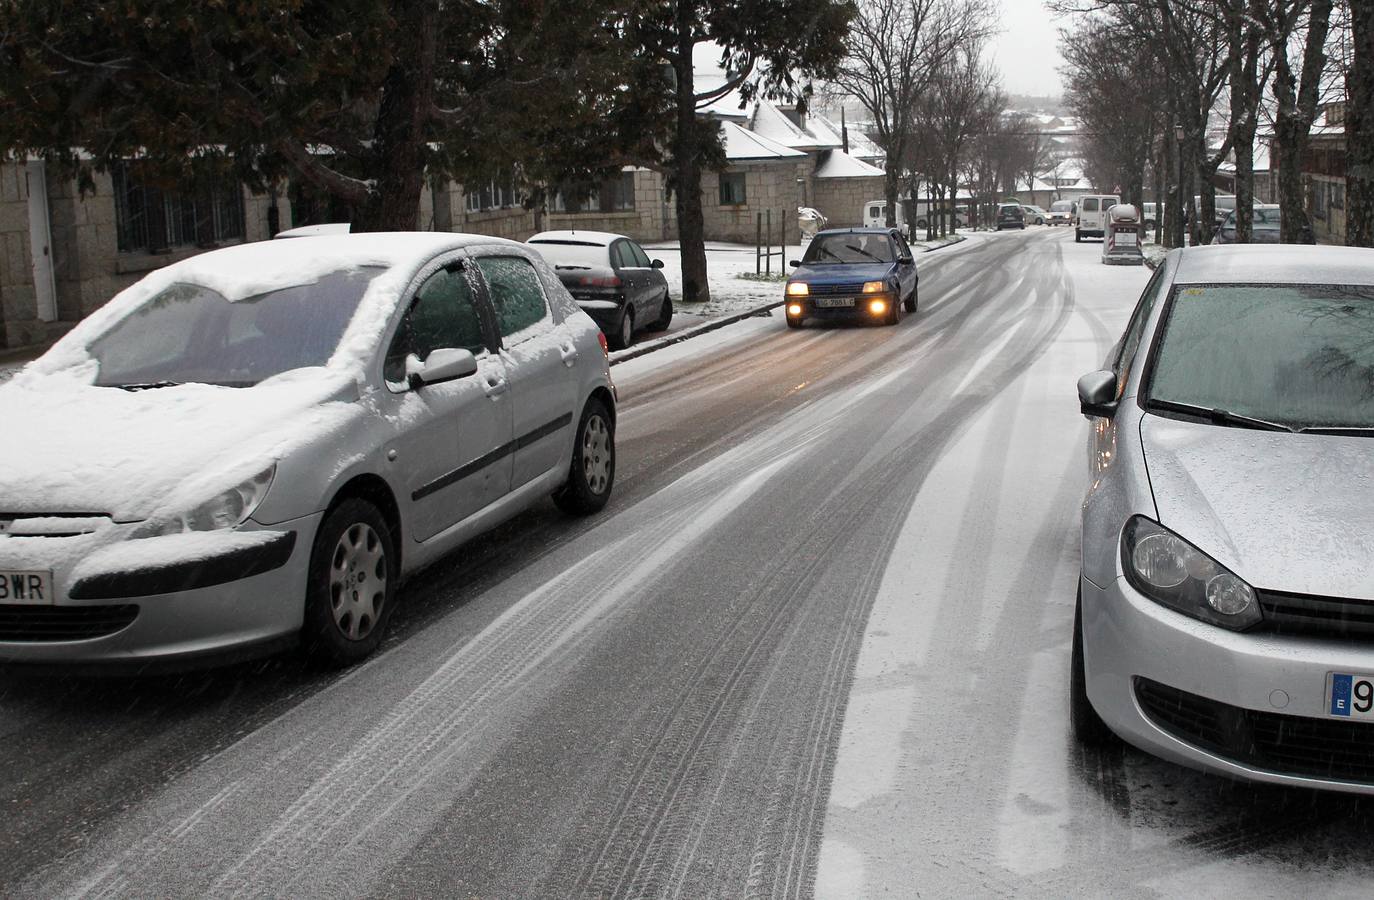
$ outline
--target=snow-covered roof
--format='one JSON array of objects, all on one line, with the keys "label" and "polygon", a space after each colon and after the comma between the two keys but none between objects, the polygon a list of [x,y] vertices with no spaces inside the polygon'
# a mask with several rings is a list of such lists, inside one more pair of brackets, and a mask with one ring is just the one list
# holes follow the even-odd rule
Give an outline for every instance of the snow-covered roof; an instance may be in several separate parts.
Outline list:
[{"label": "snow-covered roof", "polygon": [[797,149],[815,150],[841,146],[840,135],[829,134],[829,129],[822,127],[819,133],[795,123],[783,112],[766,100],[761,100],[756,103],[748,125],[750,130],[768,139],[783,145]]},{"label": "snow-covered roof", "polygon": [[823,178],[884,177],[884,171],[838,149],[833,149],[826,152],[823,159],[814,172],[814,177]]},{"label": "snow-covered roof", "polygon": [[601,246],[608,246],[612,242],[625,236],[617,234],[597,231],[581,230],[558,230],[538,233],[528,239],[526,243],[549,242],[573,242]]},{"label": "snow-covered roof", "polygon": [[[697,108],[698,115],[741,122],[746,122],[749,117],[749,110],[738,92],[733,90]],[[694,88],[697,93],[706,93],[723,87],[729,81],[726,73],[717,68],[706,69],[696,68],[693,76]]]},{"label": "snow-covered roof", "polygon": [[730,121],[722,121],[721,128],[726,158],[732,162],[753,161],[765,161],[806,158],[805,153],[774,141]]}]

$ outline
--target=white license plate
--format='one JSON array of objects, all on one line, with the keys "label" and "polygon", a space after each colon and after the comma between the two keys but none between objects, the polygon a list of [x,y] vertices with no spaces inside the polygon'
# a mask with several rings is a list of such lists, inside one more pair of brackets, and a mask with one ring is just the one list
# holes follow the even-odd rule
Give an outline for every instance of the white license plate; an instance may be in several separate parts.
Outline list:
[{"label": "white license plate", "polygon": [[1332,717],[1374,719],[1374,674],[1344,673],[1330,673],[1328,680],[1328,714]]},{"label": "white license plate", "polygon": [[842,308],[855,306],[853,297],[846,297],[844,298],[816,298],[814,302],[817,308]]},{"label": "white license plate", "polygon": [[15,604],[48,605],[54,603],[51,571],[0,569],[0,603]]},{"label": "white license plate", "polygon": [[1118,246],[1135,246],[1137,243],[1137,234],[1129,232],[1123,232],[1116,235],[1115,241]]}]

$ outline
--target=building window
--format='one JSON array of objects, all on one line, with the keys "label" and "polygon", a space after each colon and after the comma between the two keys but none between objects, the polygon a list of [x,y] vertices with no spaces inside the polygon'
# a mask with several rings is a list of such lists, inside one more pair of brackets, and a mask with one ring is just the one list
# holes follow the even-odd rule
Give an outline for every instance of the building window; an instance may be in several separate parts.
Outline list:
[{"label": "building window", "polygon": [[1344,209],[1344,184],[1340,182],[1330,182],[1330,207],[1333,209]]},{"label": "building window", "polygon": [[724,206],[731,205],[744,205],[747,201],[745,173],[721,173],[719,179],[720,205]]},{"label": "building window", "polygon": [[1313,181],[1310,186],[1312,199],[1313,216],[1317,218],[1325,219],[1327,215],[1327,193],[1325,183],[1318,181]]},{"label": "building window", "polygon": [[521,205],[522,199],[515,190],[513,176],[502,179],[495,179],[465,192],[466,212],[472,213],[503,209],[510,209]]},{"label": "building window", "polygon": [[230,177],[202,177],[200,186],[191,191],[168,190],[145,178],[138,163],[124,162],[112,167],[118,251],[122,253],[157,253],[183,247],[210,247],[218,244],[243,240],[245,235],[243,199],[239,183]]},{"label": "building window", "polygon": [[606,180],[599,187],[583,188],[568,186],[555,191],[550,201],[551,212],[567,213],[631,211],[635,209],[635,177],[633,171],[628,171]]}]

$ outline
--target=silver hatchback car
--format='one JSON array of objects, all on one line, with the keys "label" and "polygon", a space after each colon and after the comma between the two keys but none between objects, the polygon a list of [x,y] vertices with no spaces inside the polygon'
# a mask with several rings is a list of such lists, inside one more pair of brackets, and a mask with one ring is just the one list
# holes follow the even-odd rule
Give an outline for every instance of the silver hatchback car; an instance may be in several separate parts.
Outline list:
[{"label": "silver hatchback car", "polygon": [[417,233],[349,235],[247,244],[204,254],[153,272],[106,304],[0,391],[0,629],[0,663],[148,663],[261,652],[296,641],[323,662],[347,665],[376,648],[395,605],[398,582],[472,536],[550,496],[569,513],[592,513],[606,504],[614,481],[616,400],[602,336],[537,253],[522,244],[483,236]]},{"label": "silver hatchback car", "polygon": [[1126,331],[1103,370],[1083,376],[1078,385],[1081,409],[1091,419],[1089,488],[1082,515],[1082,567],[1074,631],[1071,682],[1072,725],[1079,740],[1094,744],[1118,735],[1141,749],[1191,767],[1254,781],[1374,794],[1374,251],[1342,248],[1227,246],[1174,251],[1165,258],[1141,297]]}]

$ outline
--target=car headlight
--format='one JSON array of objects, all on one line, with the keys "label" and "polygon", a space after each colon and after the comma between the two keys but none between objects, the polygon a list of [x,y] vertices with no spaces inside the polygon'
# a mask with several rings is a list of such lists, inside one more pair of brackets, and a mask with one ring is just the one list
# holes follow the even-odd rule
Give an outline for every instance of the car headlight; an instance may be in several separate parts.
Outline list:
[{"label": "car headlight", "polygon": [[809,296],[809,285],[805,282],[789,282],[786,287],[786,294],[789,296]]},{"label": "car headlight", "polygon": [[863,293],[881,293],[887,291],[887,284],[883,281],[870,281],[863,284]]},{"label": "car headlight", "polygon": [[1158,603],[1197,619],[1236,631],[1248,629],[1263,618],[1255,592],[1246,582],[1178,535],[1147,518],[1136,516],[1128,521],[1122,536],[1123,566],[1127,579],[1136,590]]},{"label": "car headlight", "polygon": [[274,463],[265,470],[183,513],[159,520],[139,536],[156,536],[186,532],[207,531],[231,528],[241,524],[253,513],[266,495],[274,477],[276,467]]}]

